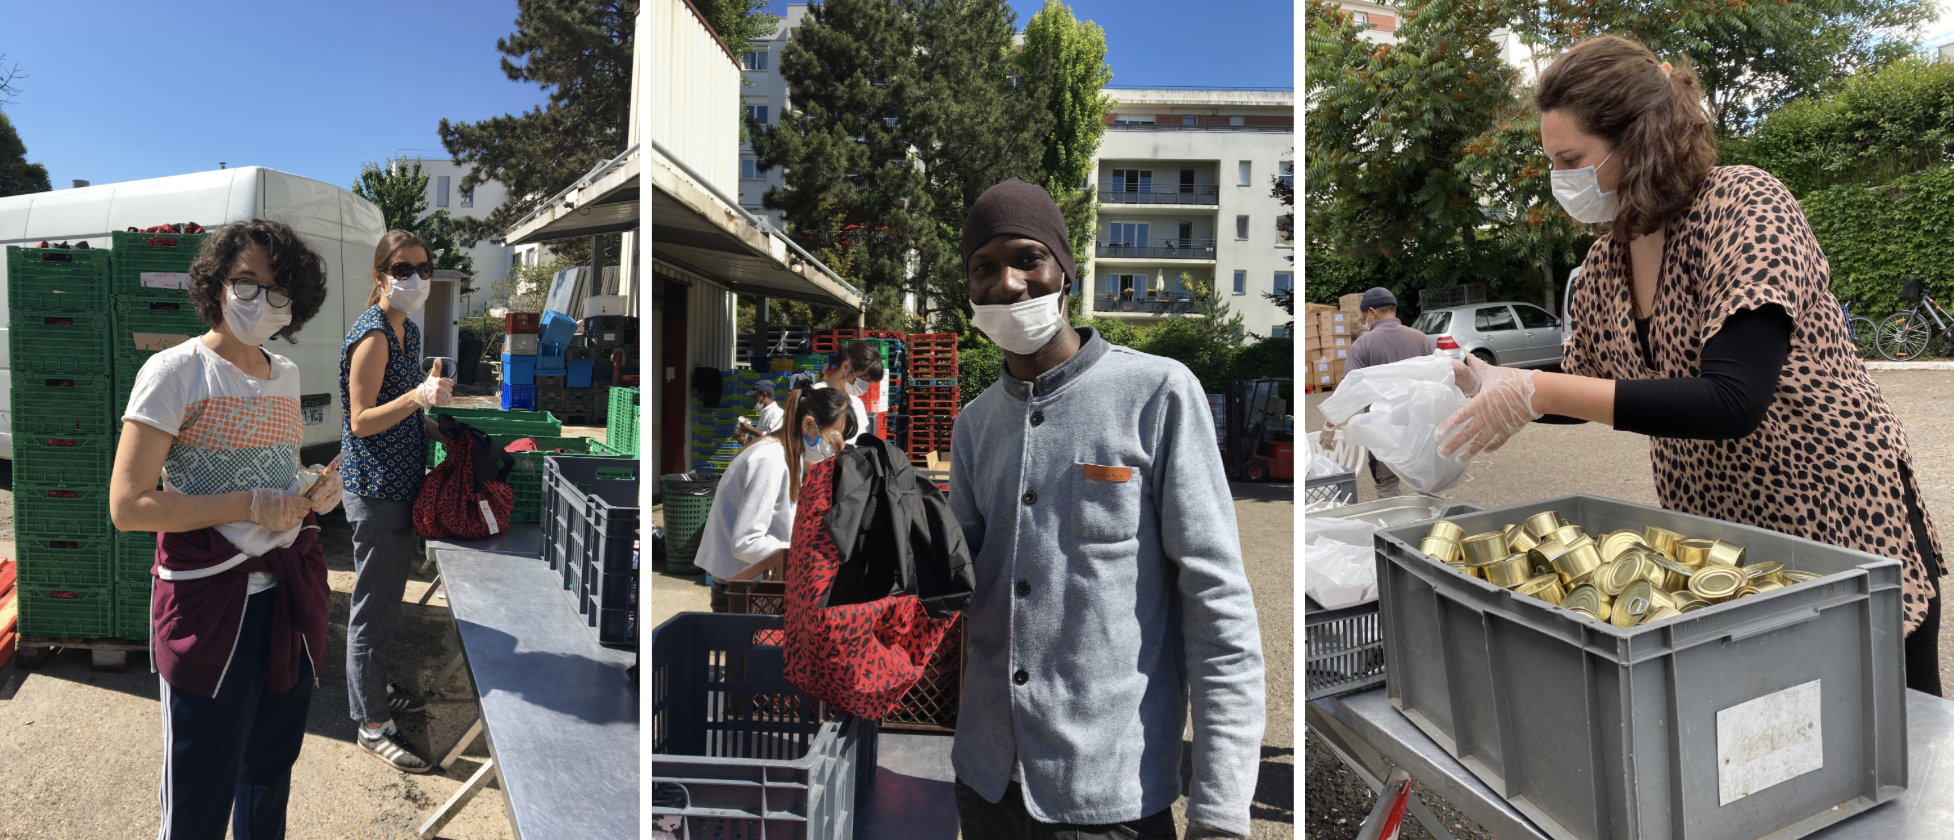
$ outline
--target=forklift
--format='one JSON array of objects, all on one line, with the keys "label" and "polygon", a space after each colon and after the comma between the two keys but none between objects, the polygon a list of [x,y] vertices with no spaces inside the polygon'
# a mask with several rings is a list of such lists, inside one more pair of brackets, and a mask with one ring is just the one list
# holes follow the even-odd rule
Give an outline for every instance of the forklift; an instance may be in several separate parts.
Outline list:
[{"label": "forklift", "polygon": [[1283,395],[1293,392],[1293,380],[1286,378],[1229,381],[1227,385],[1222,416],[1224,464],[1230,479],[1256,481],[1293,478],[1294,456],[1293,430],[1289,427],[1287,402]]}]

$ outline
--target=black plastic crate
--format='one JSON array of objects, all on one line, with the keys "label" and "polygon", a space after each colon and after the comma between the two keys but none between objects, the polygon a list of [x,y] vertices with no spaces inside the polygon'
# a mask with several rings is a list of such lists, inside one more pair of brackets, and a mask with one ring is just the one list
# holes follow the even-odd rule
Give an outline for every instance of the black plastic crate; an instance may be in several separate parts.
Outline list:
[{"label": "black plastic crate", "polygon": [[1357,477],[1355,471],[1347,470],[1332,475],[1306,479],[1303,503],[1306,508],[1320,504],[1336,506],[1353,505],[1357,500]]},{"label": "black plastic crate", "polygon": [[[566,590],[574,588],[586,553],[593,553],[593,563],[601,570],[629,569],[631,542],[639,522],[638,489],[639,461],[635,458],[561,457],[545,457],[546,471],[544,500],[543,557],[558,575],[559,584]],[[597,528],[597,536],[583,535],[584,528]],[[623,562],[618,564],[616,557],[621,544]]]}]

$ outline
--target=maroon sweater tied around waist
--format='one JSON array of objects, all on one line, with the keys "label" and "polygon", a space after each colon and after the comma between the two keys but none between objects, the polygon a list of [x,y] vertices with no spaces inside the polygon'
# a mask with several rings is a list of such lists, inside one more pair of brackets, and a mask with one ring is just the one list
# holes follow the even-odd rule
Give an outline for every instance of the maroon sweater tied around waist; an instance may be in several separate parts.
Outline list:
[{"label": "maroon sweater tied around waist", "polygon": [[[193,580],[169,581],[157,576],[152,597],[152,657],[157,669],[173,688],[199,696],[214,698],[236,647],[245,608],[250,572],[263,571],[276,574],[267,689],[280,694],[293,688],[301,677],[302,655],[309,646],[315,671],[318,653],[325,650],[330,591],[316,516],[309,513],[293,546],[248,559],[223,572]],[[241,553],[215,528],[161,535],[154,569],[185,573],[221,565]]]}]

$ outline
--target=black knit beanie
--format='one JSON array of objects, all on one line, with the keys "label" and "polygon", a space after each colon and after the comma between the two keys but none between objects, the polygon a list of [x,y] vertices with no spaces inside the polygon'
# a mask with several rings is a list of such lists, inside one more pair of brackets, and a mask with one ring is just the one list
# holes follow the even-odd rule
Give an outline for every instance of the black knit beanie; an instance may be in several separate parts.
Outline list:
[{"label": "black knit beanie", "polygon": [[1046,246],[1059,261],[1066,278],[1076,284],[1077,278],[1065,220],[1058,206],[1043,188],[1012,177],[991,187],[971,206],[962,231],[961,256],[967,269],[971,254],[998,235],[1010,235],[1035,240]]}]

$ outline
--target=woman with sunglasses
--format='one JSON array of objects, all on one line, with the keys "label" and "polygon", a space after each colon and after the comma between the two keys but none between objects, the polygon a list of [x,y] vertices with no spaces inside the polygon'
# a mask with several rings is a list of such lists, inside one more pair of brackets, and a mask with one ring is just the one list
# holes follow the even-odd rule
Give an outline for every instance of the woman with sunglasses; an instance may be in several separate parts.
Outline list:
[{"label": "woman with sunglasses", "polygon": [[421,366],[422,332],[408,316],[423,307],[432,286],[431,252],[420,238],[405,230],[391,230],[377,244],[367,310],[350,326],[342,348],[341,397],[346,407],[342,436],[342,468],[347,518],[352,527],[356,576],[347,633],[347,678],[351,717],[360,724],[356,741],[363,750],[405,773],[427,773],[432,767],[399,732],[391,715],[424,712],[426,701],[388,679],[386,648],[395,634],[407,577],[421,553],[413,522],[414,505],[423,474],[428,435],[439,435],[424,409],[450,404],[453,381],[437,371],[423,378]]},{"label": "woman with sunglasses", "polygon": [[237,839],[283,837],[292,768],[301,750],[319,654],[325,651],[330,591],[315,517],[337,506],[339,484],[328,474],[307,488],[300,476],[301,422],[299,368],[262,347],[275,336],[291,341],[326,300],[326,263],[287,224],[253,219],[208,236],[190,268],[189,298],[210,332],[151,356],[136,375],[109,487],[111,520],[119,530],[160,532],[152,587],[152,660],[161,680],[165,746],[160,798],[163,840],[223,840],[227,822]]}]

